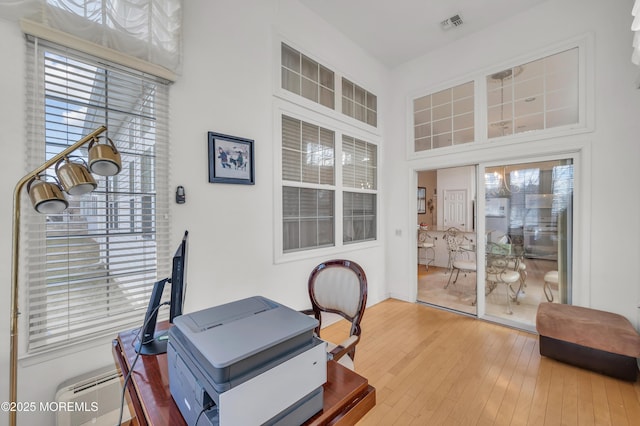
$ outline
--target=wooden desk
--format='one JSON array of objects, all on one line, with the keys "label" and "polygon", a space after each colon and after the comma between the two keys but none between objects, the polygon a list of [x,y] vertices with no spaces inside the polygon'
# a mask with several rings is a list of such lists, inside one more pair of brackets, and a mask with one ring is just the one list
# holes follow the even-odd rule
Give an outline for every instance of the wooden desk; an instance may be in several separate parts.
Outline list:
[{"label": "wooden desk", "polygon": [[[167,358],[166,354],[139,357],[128,385],[129,406],[139,425],[186,425],[184,420],[170,393]],[[368,384],[367,379],[333,361],[327,363],[327,382],[324,386],[324,400],[323,409],[304,424],[306,425],[355,425],[375,404],[375,388]],[[113,342],[112,349],[116,365],[125,377],[136,356],[133,344],[137,330],[130,330],[119,334]],[[159,329],[165,329],[170,325],[166,321],[157,325]]]}]

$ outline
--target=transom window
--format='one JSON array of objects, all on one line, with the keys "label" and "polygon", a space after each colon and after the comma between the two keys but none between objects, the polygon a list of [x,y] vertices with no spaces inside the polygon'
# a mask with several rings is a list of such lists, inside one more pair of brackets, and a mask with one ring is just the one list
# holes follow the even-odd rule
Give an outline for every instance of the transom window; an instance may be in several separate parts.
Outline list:
[{"label": "transom window", "polygon": [[473,142],[474,138],[474,82],[469,82],[415,99],[413,103],[414,115],[414,145],[415,151],[422,151]]},{"label": "transom window", "polygon": [[493,138],[578,123],[578,47],[494,73],[486,76],[487,86],[488,137]]},{"label": "transom window", "polygon": [[377,127],[377,96],[363,88],[359,85],[343,77],[341,79],[341,101],[336,106],[336,77],[335,72],[284,43],[281,43],[281,88],[333,110],[339,111],[343,114],[374,127]]}]

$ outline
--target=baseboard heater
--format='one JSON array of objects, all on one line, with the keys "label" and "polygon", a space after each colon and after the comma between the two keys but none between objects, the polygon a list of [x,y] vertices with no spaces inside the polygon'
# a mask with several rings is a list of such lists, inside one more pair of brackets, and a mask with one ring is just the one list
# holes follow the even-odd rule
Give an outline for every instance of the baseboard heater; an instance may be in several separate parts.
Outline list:
[{"label": "baseboard heater", "polygon": [[[70,379],[60,384],[57,389],[55,398],[57,403],[72,406],[74,410],[56,410],[56,425],[61,426],[81,426],[85,425],[100,426],[112,426],[117,423],[119,417],[122,385],[122,374],[111,365]],[[132,419],[125,400],[122,423],[124,423]]]}]

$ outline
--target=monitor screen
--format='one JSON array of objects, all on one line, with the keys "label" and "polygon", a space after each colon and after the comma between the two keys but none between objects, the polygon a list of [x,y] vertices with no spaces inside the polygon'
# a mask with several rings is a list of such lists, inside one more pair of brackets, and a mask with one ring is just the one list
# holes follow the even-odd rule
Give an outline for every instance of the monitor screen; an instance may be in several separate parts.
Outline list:
[{"label": "monitor screen", "polygon": [[172,324],[175,317],[182,315],[186,290],[186,269],[187,253],[188,231],[185,231],[182,241],[175,253],[172,264],[171,289],[170,321]]},{"label": "monitor screen", "polygon": [[146,313],[143,328],[136,350],[144,355],[160,354],[166,352],[167,340],[167,331],[156,332],[157,316],[160,308],[162,304],[161,299],[164,288],[167,282],[171,283],[170,318],[170,322],[173,322],[174,318],[181,315],[183,307],[186,289],[186,271],[187,249],[188,231],[185,232],[181,242],[176,251],[172,261],[172,273],[171,277],[157,281],[154,285]]}]

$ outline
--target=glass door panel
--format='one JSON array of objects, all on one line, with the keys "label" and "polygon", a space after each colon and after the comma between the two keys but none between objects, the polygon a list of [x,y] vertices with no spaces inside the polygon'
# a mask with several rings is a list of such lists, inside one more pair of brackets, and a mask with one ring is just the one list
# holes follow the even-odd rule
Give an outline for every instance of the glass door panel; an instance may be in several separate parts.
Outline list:
[{"label": "glass door panel", "polygon": [[458,167],[418,172],[418,188],[425,193],[424,209],[418,209],[416,239],[417,240],[418,284],[417,301],[435,306],[468,314],[476,315],[476,294],[477,284],[476,261],[476,226],[477,166],[472,166]]},{"label": "glass door panel", "polygon": [[485,168],[484,181],[485,207],[484,215],[485,227],[485,276],[484,286],[485,296],[484,311],[486,315],[503,319],[528,328],[534,327],[538,304],[546,301],[571,304],[572,206],[574,177],[573,161],[569,159],[558,160],[500,165]]}]

